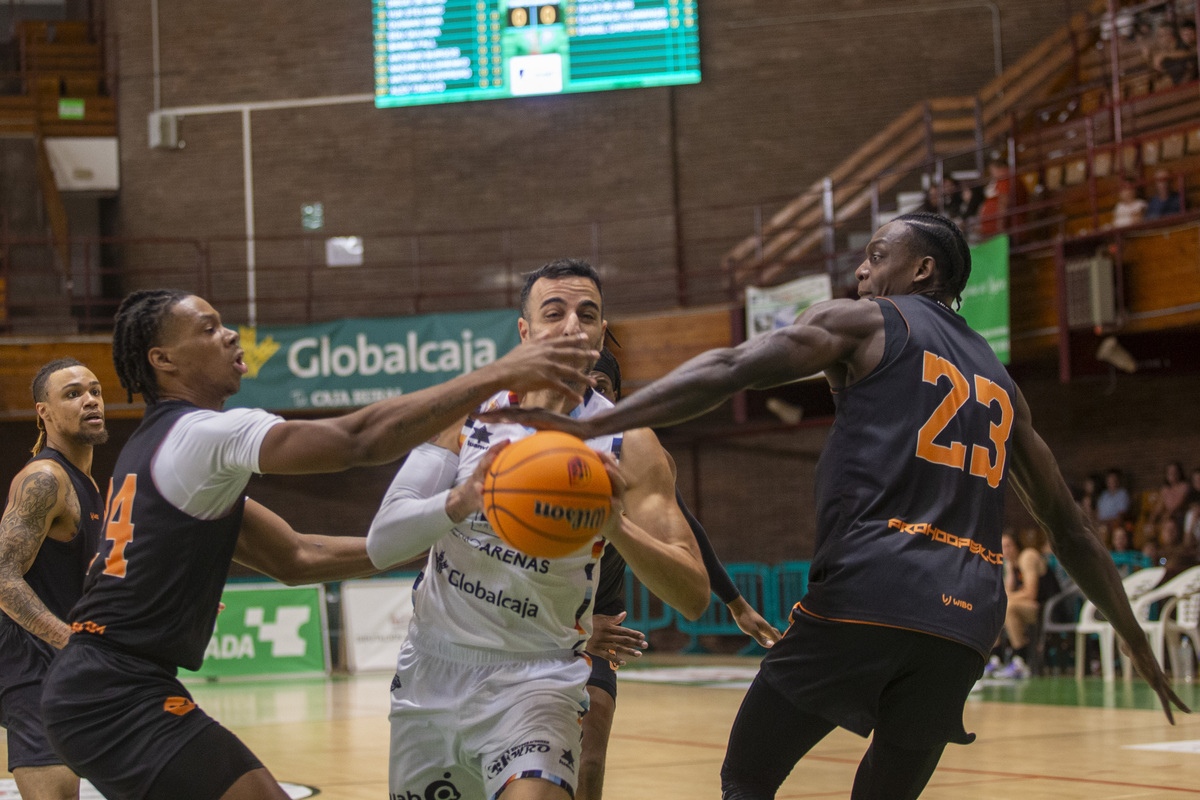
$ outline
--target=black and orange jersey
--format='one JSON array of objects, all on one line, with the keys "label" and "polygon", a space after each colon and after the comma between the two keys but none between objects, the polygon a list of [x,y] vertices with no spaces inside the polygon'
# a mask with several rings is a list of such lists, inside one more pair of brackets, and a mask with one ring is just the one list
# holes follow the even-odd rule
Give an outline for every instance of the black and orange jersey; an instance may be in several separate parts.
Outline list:
[{"label": "black and orange jersey", "polygon": [[[85,575],[92,558],[98,549],[102,528],[103,501],[94,481],[56,450],[47,447],[29,461],[49,460],[58,463],[69,477],[79,504],[79,522],[74,537],[66,542],[45,537],[32,564],[24,577],[26,582],[50,612],[63,621],[82,594]],[[0,611],[0,622],[7,624],[12,621]]]},{"label": "black and orange jersey", "polygon": [[178,509],[160,494],[151,475],[151,463],[172,426],[184,415],[199,410],[193,404],[169,400],[149,406],[144,418],[119,455],[109,487],[105,515],[104,540],[88,574],[83,597],[71,612],[72,627],[77,633],[96,634],[123,650],[161,664],[199,669],[214,627],[218,606],[241,526],[245,500],[243,496],[225,516],[210,520],[198,519]]},{"label": "black and orange jersey", "polygon": [[986,654],[992,648],[1004,620],[1006,603],[1002,572],[1001,533],[1009,451],[1016,401],[1015,385],[984,339],[969,328],[963,318],[931,298],[915,296],[876,298],[885,320],[885,354],[871,374],[836,394],[836,419],[818,465],[816,483],[818,522],[816,550],[803,609],[824,618],[907,628],[952,639]]}]

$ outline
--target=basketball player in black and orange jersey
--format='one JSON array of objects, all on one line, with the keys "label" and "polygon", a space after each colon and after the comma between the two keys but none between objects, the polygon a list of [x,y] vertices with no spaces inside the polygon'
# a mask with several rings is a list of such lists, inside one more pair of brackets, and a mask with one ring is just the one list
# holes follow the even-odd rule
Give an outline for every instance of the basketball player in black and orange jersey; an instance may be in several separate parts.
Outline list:
[{"label": "basketball player in black and orange jersey", "polygon": [[93,373],[77,359],[61,358],[47,363],[37,373],[31,385],[39,432],[29,463],[13,478],[0,528],[0,657],[0,725],[7,730],[8,764],[22,798],[29,800],[71,800],[79,795],[79,779],[51,748],[44,733],[40,709],[43,680],[56,651],[65,645],[71,630],[64,620],[82,593],[85,571],[100,542],[103,502],[91,472],[94,446],[107,440],[101,385]]},{"label": "basketball player in black and orange jersey", "polygon": [[[630,659],[639,658],[647,644],[642,633],[623,626],[627,613],[625,605],[625,561],[615,547],[606,547],[602,558],[592,620],[592,634],[586,649],[592,657],[592,673],[587,683],[589,706],[583,721],[582,751],[576,800],[601,800],[608,744],[615,712],[617,692],[616,670]],[[712,590],[727,607],[740,629],[766,649],[781,637],[780,632],[760,615],[742,596],[717,556],[704,528],[688,509],[676,486],[676,501],[697,541]],[[615,404],[621,398],[621,373],[619,364],[611,351],[605,347],[590,374],[597,381],[594,389]],[[672,473],[676,473],[674,462],[665,450]]]},{"label": "basketball player in black and orange jersey", "polygon": [[1187,710],[1170,688],[1130,608],[1111,558],[1076,506],[1050,451],[1031,425],[1028,404],[985,342],[952,310],[970,275],[970,250],[955,224],[937,215],[916,213],[899,217],[876,231],[856,272],[860,300],[833,300],[812,306],[791,326],[697,357],[604,413],[582,421],[508,410],[494,416],[590,436],[634,426],[674,424],[711,410],[739,390],[777,386],[823,370],[836,394],[837,414],[816,475],[818,534],[808,593],[796,606],[786,635],[768,653],[735,721],[722,773],[724,799],[771,798],[798,760],[837,725],[873,739],[854,781],[853,800],[917,798],[931,775],[947,742],[972,742],[962,726],[962,707],[1003,624],[1005,605],[1000,537],[1004,491],[1010,477],[1023,503],[1047,531],[1060,562],[1130,646],[1137,670],[1156,692],[1170,721],[1173,705]]},{"label": "basketball player in black and orange jersey", "polygon": [[256,409],[221,410],[247,371],[237,333],[223,326],[217,312],[202,298],[175,289],[134,292],[123,301],[114,323],[114,361],[123,387],[147,400],[146,417],[120,453],[109,488],[103,543],[87,575],[84,594],[71,613],[72,635],[52,665],[43,689],[42,708],[47,737],[64,762],[112,800],[282,800],[288,796],[242,742],[197,708],[176,676],[178,668],[198,669],[211,634],[231,559],[290,583],[309,583],[374,573],[363,538],[301,535],[269,510],[243,496],[251,473],[296,474],[326,472],[393,461],[504,386],[559,390],[575,397],[595,353],[578,337],[522,348],[496,362],[432,388],[377,403],[335,419],[288,421]]}]

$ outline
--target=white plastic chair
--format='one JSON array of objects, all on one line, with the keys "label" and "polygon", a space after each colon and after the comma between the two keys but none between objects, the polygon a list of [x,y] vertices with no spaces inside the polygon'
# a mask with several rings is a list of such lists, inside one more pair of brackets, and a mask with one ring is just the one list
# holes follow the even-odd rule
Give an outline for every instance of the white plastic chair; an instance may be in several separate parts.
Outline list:
[{"label": "white plastic chair", "polygon": [[[1200,646],[1200,593],[1186,597],[1173,598],[1163,607],[1164,625],[1164,632],[1167,650],[1170,656],[1172,665],[1172,674],[1177,678],[1186,675],[1192,674],[1191,665],[1185,665],[1181,660],[1181,635],[1187,635],[1192,645],[1187,658],[1192,658]],[[1173,607],[1176,613],[1174,619],[1169,617]]]},{"label": "white plastic chair", "polygon": [[[1200,565],[1184,571],[1169,581],[1140,595],[1132,604],[1134,613],[1150,641],[1152,651],[1160,664],[1165,663],[1165,657],[1167,624],[1171,610],[1178,608],[1178,598],[1188,598],[1200,592]],[[1122,652],[1121,656],[1125,678],[1132,679],[1131,658]],[[1166,601],[1157,620],[1150,619],[1152,605]],[[1172,666],[1177,658],[1173,655]]]},{"label": "white plastic chair", "polygon": [[[1113,681],[1115,677],[1115,633],[1110,623],[1098,618],[1098,610],[1092,602],[1088,601],[1083,604],[1075,629],[1076,637],[1076,679],[1082,679],[1084,674],[1086,655],[1085,643],[1087,634],[1095,634],[1099,636],[1102,673],[1104,681]],[[1123,580],[1123,587],[1131,603],[1149,591],[1158,583],[1165,571],[1163,567],[1152,567],[1132,573]]]}]

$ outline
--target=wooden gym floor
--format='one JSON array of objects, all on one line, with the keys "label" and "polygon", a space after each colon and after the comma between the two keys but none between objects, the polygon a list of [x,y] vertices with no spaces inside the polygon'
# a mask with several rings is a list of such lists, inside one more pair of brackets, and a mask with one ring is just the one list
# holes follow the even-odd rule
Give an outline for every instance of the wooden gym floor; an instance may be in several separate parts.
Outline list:
[{"label": "wooden gym floor", "polygon": [[[1103,684],[1099,679],[1039,678],[1019,683],[995,680],[973,694],[965,712],[966,729],[979,735],[973,746],[949,746],[923,797],[932,800],[1082,799],[1101,800],[1200,797],[1200,715],[1179,715],[1173,728],[1155,707],[1148,689],[1139,683]],[[317,787],[323,800],[386,800],[389,674],[375,674],[345,678],[190,684],[198,704],[237,733],[281,781]],[[618,710],[608,757],[606,796],[611,799],[690,800],[719,797],[719,770],[730,726],[756,662],[752,659],[660,656],[651,660],[642,676],[660,679],[649,683],[629,668],[621,673]],[[867,741],[838,729],[815,748],[780,789],[779,800],[846,797]],[[1175,690],[1193,707],[1200,706],[1200,686],[1179,683]],[[16,797],[6,773],[0,771],[0,798]]]}]

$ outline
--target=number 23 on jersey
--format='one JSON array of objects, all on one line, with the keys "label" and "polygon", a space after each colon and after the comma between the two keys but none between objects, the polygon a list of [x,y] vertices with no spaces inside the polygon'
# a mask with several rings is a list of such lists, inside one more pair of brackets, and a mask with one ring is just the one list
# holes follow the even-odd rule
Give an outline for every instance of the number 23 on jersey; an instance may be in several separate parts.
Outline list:
[{"label": "number 23 on jersey", "polygon": [[[935,440],[972,397],[972,385],[956,366],[944,358],[926,351],[924,356],[922,380],[936,386],[943,377],[950,382],[949,391],[919,430],[915,456],[930,462],[962,470],[966,467],[966,444],[954,440],[947,445],[936,444]],[[1012,402],[1007,392],[994,382],[980,375],[974,375],[974,401],[984,406],[997,405],[1001,411],[999,422],[990,422],[988,434],[995,449],[995,460],[987,447],[978,444],[972,445],[969,474],[985,479],[992,488],[998,487],[1004,474],[1006,446],[1014,419]]]}]

